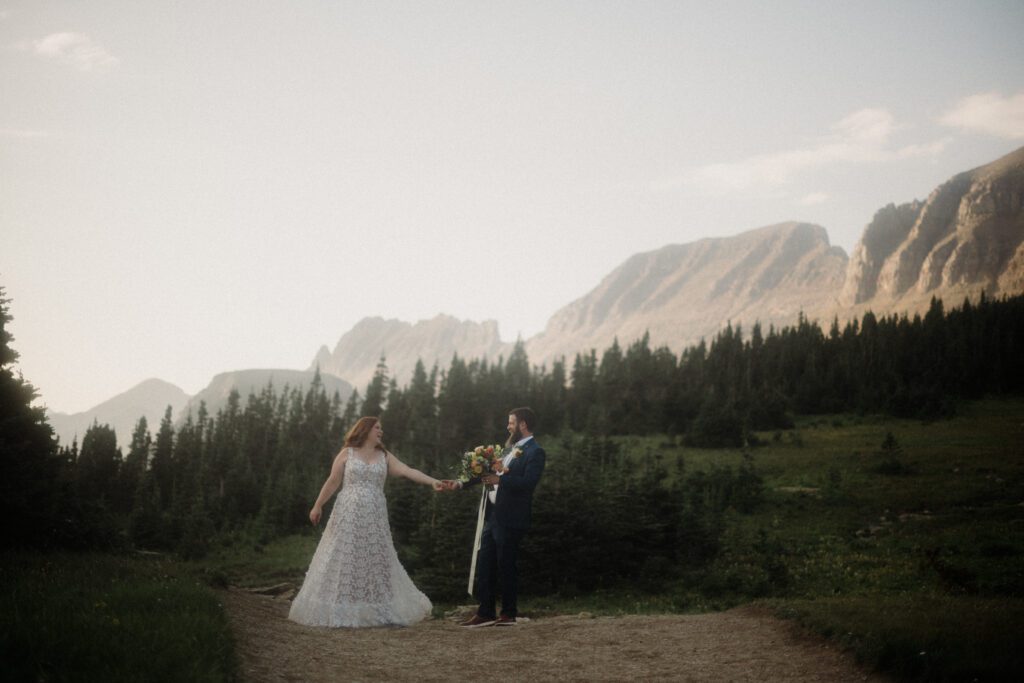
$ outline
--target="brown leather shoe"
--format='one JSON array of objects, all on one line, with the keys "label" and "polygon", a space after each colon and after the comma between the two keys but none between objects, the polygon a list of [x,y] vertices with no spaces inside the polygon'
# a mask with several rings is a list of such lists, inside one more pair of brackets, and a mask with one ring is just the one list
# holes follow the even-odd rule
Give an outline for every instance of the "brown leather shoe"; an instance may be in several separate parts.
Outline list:
[{"label": "brown leather shoe", "polygon": [[461,627],[468,628],[474,628],[488,626],[495,624],[495,619],[486,619],[481,617],[476,613],[472,618],[460,624]]},{"label": "brown leather shoe", "polygon": [[516,618],[505,615],[501,615],[494,623],[495,626],[505,626],[516,625]]}]

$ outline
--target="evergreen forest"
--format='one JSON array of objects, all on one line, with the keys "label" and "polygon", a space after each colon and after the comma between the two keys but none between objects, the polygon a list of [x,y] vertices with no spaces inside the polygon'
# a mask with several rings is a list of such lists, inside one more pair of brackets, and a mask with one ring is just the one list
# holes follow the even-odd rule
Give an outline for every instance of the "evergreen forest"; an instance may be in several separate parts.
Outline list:
[{"label": "evergreen forest", "polygon": [[[451,477],[462,450],[501,439],[508,410],[530,404],[542,419],[537,433],[551,456],[535,505],[535,518],[546,531],[529,535],[524,555],[535,591],[607,589],[636,576],[653,587],[707,564],[719,551],[724,510],[754,510],[764,487],[755,465],[759,434],[792,427],[794,415],[846,412],[937,419],[953,415],[959,400],[1019,393],[1024,389],[1024,296],[964,303],[949,311],[936,299],[923,317],[866,315],[841,327],[835,320],[827,332],[801,315],[796,326],[766,330],[728,326],[713,339],[675,352],[667,347],[652,348],[646,337],[623,347],[616,342],[599,354],[594,349],[548,367],[531,365],[522,344],[497,362],[453,357],[447,368],[417,366],[410,382],[402,387],[389,377],[385,358],[362,393],[329,396],[317,380],[306,391],[269,385],[246,398],[233,393],[226,407],[211,416],[203,406],[177,423],[169,408],[158,426],[139,420],[123,452],[111,427],[95,423],[77,444],[56,444],[30,384],[9,369],[16,356],[5,328],[0,339],[3,468],[0,497],[8,518],[22,521],[5,532],[4,545],[102,549],[131,547],[201,558],[224,536],[244,536],[261,545],[286,534],[309,532],[308,512],[348,429],[360,415],[380,415],[389,449],[406,463],[439,478]],[[435,597],[459,596],[469,558],[476,496],[436,493],[401,480],[388,486],[391,525],[402,560],[423,589]],[[619,437],[657,435],[682,448],[743,448],[747,454],[742,465],[688,473],[682,458],[672,462],[628,452]],[[588,538],[586,551],[569,553],[573,538]],[[11,320],[4,301],[2,323]]]}]

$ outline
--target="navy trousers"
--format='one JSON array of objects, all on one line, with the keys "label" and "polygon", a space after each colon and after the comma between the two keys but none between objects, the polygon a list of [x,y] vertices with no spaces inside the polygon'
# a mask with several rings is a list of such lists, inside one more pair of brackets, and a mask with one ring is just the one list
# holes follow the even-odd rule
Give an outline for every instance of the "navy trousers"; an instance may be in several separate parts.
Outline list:
[{"label": "navy trousers", "polygon": [[492,619],[496,617],[496,600],[498,593],[499,577],[502,607],[501,614],[514,619],[517,615],[518,584],[517,579],[517,559],[520,542],[526,530],[510,528],[499,524],[492,517],[486,521],[482,534],[481,545],[477,561],[476,592],[479,602],[478,614],[483,618]]}]

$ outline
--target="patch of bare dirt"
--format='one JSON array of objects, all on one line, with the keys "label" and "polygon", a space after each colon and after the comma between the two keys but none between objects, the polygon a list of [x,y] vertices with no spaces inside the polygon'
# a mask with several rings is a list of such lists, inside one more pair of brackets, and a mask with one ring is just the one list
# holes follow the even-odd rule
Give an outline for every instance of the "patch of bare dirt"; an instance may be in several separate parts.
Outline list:
[{"label": "patch of bare dirt", "polygon": [[232,589],[221,593],[235,633],[243,679],[250,682],[391,681],[474,680],[480,679],[586,681],[663,680],[688,681],[880,681],[886,679],[864,672],[848,657],[826,643],[758,609],[742,608],[712,614],[608,617],[564,616],[532,619],[511,627],[460,628],[454,620],[428,620],[407,628],[334,629],[306,627],[287,620],[288,600]]}]

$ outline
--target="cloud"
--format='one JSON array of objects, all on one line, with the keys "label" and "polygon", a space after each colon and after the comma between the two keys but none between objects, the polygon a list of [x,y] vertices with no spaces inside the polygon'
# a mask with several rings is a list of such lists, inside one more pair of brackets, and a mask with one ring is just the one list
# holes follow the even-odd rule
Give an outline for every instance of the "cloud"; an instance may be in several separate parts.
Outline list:
[{"label": "cloud", "polygon": [[939,122],[947,126],[959,128],[972,132],[981,133],[1009,139],[1024,139],[1024,91],[1004,98],[1000,93],[993,92],[973,95],[963,99],[950,111],[940,117]]},{"label": "cloud", "polygon": [[870,144],[883,144],[891,134],[895,127],[895,122],[892,114],[883,109],[869,109],[856,111],[833,125],[832,130],[836,131],[840,141],[859,141]]},{"label": "cloud", "polygon": [[826,202],[829,198],[829,194],[822,192],[815,192],[806,195],[796,202],[798,205],[805,206],[817,205]]},{"label": "cloud", "polygon": [[721,194],[758,189],[762,191],[776,189],[789,183],[799,174],[821,167],[843,164],[882,163],[922,156],[934,156],[941,152],[948,143],[948,139],[895,148],[889,143],[898,127],[892,114],[885,109],[867,108],[852,113],[830,127],[830,132],[808,147],[749,157],[737,161],[710,164],[692,169],[677,177],[657,183],[655,189],[675,189],[686,186],[695,188],[709,194]]},{"label": "cloud", "polygon": [[32,51],[37,55],[52,59],[82,71],[89,71],[112,67],[118,65],[118,59],[109,53],[100,45],[84,34],[69,32],[60,32],[51,34],[32,43]]}]

